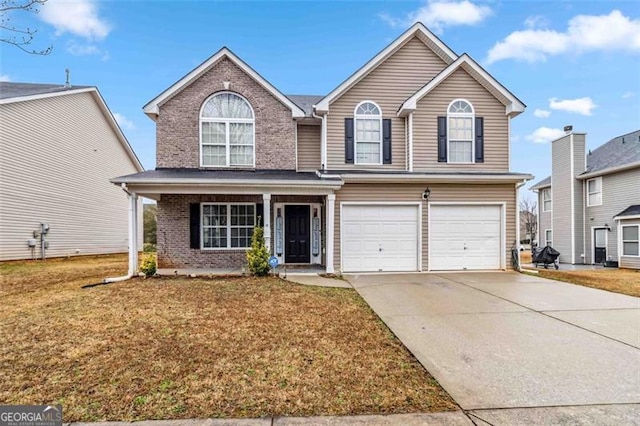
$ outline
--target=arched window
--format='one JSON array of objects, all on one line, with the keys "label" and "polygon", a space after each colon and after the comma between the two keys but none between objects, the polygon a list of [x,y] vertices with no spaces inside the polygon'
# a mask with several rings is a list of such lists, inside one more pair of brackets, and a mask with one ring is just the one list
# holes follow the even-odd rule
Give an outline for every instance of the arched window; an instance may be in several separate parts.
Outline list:
[{"label": "arched window", "polygon": [[380,107],[372,101],[364,101],[357,105],[354,112],[355,128],[355,164],[381,164],[382,156],[382,113]]},{"label": "arched window", "polygon": [[202,106],[200,116],[201,166],[208,167],[231,167],[235,166],[246,167],[254,167],[255,157],[254,130],[255,120],[253,110],[247,100],[237,94],[229,92],[222,92],[214,95],[207,99]]},{"label": "arched window", "polygon": [[474,110],[472,105],[468,101],[461,99],[457,99],[450,103],[447,113],[448,127],[448,141],[449,163],[472,163],[474,156],[474,148],[473,144],[474,136]]}]

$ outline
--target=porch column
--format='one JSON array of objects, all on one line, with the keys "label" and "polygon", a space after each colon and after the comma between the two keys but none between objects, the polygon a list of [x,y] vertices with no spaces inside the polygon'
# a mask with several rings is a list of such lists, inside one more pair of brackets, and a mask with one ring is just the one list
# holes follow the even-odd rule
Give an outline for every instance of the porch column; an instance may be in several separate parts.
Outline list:
[{"label": "porch column", "polygon": [[132,192],[129,196],[129,204],[130,202],[129,211],[129,274],[134,275],[138,270],[138,239],[137,241],[138,233],[138,195]]},{"label": "porch column", "polygon": [[326,273],[334,273],[334,232],[335,210],[335,194],[327,194],[326,213],[326,260]]},{"label": "porch column", "polygon": [[270,227],[271,221],[270,217],[271,203],[271,194],[264,193],[263,196],[263,207],[264,241],[268,252],[271,253],[271,225]]}]

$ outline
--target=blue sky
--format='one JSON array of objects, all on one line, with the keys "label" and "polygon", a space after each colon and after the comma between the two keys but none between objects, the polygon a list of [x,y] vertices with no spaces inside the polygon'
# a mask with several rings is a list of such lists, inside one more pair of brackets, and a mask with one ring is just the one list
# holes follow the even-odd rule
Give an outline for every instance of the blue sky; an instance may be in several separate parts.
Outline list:
[{"label": "blue sky", "polygon": [[550,139],[560,134],[563,126],[571,123],[576,131],[586,131],[588,148],[594,148],[614,137],[640,128],[640,1],[501,1],[449,0],[382,2],[246,2],[49,0],[38,14],[12,14],[13,25],[38,28],[34,48],[55,47],[49,56],[29,55],[7,44],[0,46],[0,80],[47,83],[64,83],[65,68],[70,68],[72,85],[97,85],[146,169],[155,167],[155,124],[142,113],[142,106],[225,45],[231,49],[285,94],[326,94],[417,20],[421,20],[458,54],[468,53],[527,105],[527,110],[512,121],[512,171],[533,173],[538,180],[550,174]]}]

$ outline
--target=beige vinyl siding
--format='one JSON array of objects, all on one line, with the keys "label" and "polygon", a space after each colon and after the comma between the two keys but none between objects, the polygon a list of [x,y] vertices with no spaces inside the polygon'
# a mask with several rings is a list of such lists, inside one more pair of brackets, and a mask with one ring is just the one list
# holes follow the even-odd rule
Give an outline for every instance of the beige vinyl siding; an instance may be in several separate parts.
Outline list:
[{"label": "beige vinyl siding", "polygon": [[[91,94],[81,93],[0,105],[0,125],[2,129],[0,156],[0,260],[31,258],[32,252],[26,245],[41,222],[50,224],[48,257],[65,256],[73,254],[89,254],[123,252],[128,251],[128,199],[122,189],[110,183],[109,178],[138,172]],[[140,244],[142,233],[142,212],[140,208]],[[41,255],[38,247],[36,255]]]},{"label": "beige vinyl siding", "polygon": [[573,178],[571,175],[571,147],[570,134],[552,143],[552,206],[553,247],[561,253],[559,260],[564,263],[571,263],[571,200],[572,182]]},{"label": "beige vinyl siding", "polygon": [[315,125],[298,125],[297,132],[297,151],[298,159],[297,163],[298,171],[314,171],[320,169],[321,151],[321,126]]},{"label": "beige vinyl siding", "polygon": [[334,257],[334,266],[336,270],[340,270],[341,247],[340,240],[340,202],[388,202],[422,202],[422,268],[425,272],[428,268],[428,212],[427,203],[422,198],[422,194],[428,185],[431,191],[429,202],[454,202],[459,203],[472,202],[504,202],[506,206],[506,266],[510,269],[510,250],[516,239],[516,231],[515,186],[511,184],[482,185],[462,184],[345,184],[336,194]]},{"label": "beige vinyl siding", "polygon": [[[462,170],[466,171],[475,170],[507,172],[509,168],[509,148],[508,119],[505,113],[505,106],[463,69],[458,69],[427,95],[418,102],[413,121],[414,170],[418,171],[449,170]],[[451,164],[438,162],[437,129],[437,116],[446,116],[449,104],[455,99],[466,99],[473,105],[475,116],[484,118],[484,162],[475,164]]]},{"label": "beige vinyl siding", "polygon": [[[586,248],[586,263],[593,263],[593,234],[592,227],[602,227],[607,223],[611,228],[611,232],[608,232],[607,239],[607,257],[611,256],[611,259],[615,261],[619,259],[618,252],[618,239],[619,225],[612,219],[618,214],[631,205],[640,204],[640,168],[638,168],[617,173],[602,176],[602,205],[597,206],[585,207],[585,214],[586,218],[585,222]],[[583,184],[586,188],[587,180],[584,179]],[[586,206],[586,200],[584,204]]]},{"label": "beige vinyl siding", "polygon": [[[636,269],[640,269],[640,257],[636,256],[623,256],[621,255],[619,259],[619,267],[623,268]],[[620,222],[619,227],[623,225],[640,225],[640,220],[634,220],[624,220]],[[616,238],[616,245],[617,243],[617,236]]]},{"label": "beige vinyl siding", "polygon": [[[331,104],[327,124],[327,168],[335,170],[361,168],[380,168],[402,170],[406,169],[406,152],[405,119],[396,116],[397,110],[404,101],[428,82],[447,65],[418,38],[414,37],[362,80]],[[352,164],[345,164],[344,139],[344,118],[353,116],[356,105],[365,100],[375,101],[381,108],[383,116],[392,120],[392,164],[376,166],[360,166]]]},{"label": "beige vinyl siding", "polygon": [[[538,204],[539,208],[538,223],[538,246],[544,246],[545,240],[545,230],[552,229],[552,211],[543,211],[544,202],[543,204],[542,193],[543,189],[540,189],[538,193]],[[553,208],[553,198],[552,200],[552,210]]]}]

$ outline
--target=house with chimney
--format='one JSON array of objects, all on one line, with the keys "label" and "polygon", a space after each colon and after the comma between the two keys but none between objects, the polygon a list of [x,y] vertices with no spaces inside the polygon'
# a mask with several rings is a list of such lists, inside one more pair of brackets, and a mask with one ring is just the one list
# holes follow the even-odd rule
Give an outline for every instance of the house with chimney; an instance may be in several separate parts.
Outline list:
[{"label": "house with chimney", "polygon": [[560,262],[575,264],[603,264],[625,268],[640,269],[640,130],[617,136],[593,150],[586,150],[586,133],[576,132],[569,125],[566,134],[551,143],[552,155],[552,172],[550,176],[534,184],[530,189],[538,194],[538,245],[550,245],[560,252]]}]

